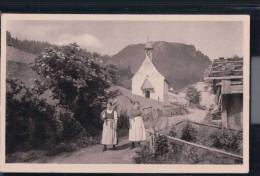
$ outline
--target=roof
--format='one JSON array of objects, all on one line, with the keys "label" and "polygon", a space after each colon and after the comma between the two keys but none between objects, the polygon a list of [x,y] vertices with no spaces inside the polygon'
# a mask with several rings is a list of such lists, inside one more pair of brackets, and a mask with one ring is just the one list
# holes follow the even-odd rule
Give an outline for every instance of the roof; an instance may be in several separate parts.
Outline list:
[{"label": "roof", "polygon": [[145,79],[143,83],[141,89],[142,87],[142,90],[150,89],[154,89],[152,85],[148,79]]},{"label": "roof", "polygon": [[235,58],[228,58],[224,59],[224,58],[215,59],[210,67],[206,70],[205,74],[205,78],[208,79],[238,79],[243,77],[243,58],[237,57],[233,57]]},{"label": "roof", "polygon": [[[157,64],[154,63],[154,59],[151,59],[147,57],[145,57],[145,58],[140,66],[137,70],[135,74],[133,75],[132,79],[134,76],[135,75],[136,75],[142,66],[146,61],[147,60],[151,63],[159,74],[164,77],[164,81],[168,84],[170,84],[169,80],[166,78],[169,77],[165,74],[164,73],[162,70],[159,70],[160,67],[155,65]],[[152,46],[152,42],[147,42],[145,45],[145,49],[150,49],[154,48]]]}]

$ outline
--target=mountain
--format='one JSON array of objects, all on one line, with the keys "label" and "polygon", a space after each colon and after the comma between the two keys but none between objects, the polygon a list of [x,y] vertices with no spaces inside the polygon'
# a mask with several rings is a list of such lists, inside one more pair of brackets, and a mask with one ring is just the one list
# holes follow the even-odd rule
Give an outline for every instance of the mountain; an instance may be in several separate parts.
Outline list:
[{"label": "mountain", "polygon": [[[188,85],[195,83],[201,79],[205,70],[211,62],[208,57],[196,49],[193,45],[189,45],[180,43],[173,43],[162,41],[153,42],[153,60],[154,64],[161,74],[164,75],[170,84],[170,86],[177,90],[181,89]],[[11,69],[8,70],[8,76],[14,76],[23,78],[23,81],[28,82],[29,80],[25,77],[31,75],[37,78],[37,75],[33,74],[29,64],[33,62],[37,55],[38,55],[43,51],[45,47],[51,47],[56,46],[45,42],[37,41],[21,40],[17,38],[13,38],[10,33],[7,33],[7,52],[8,64]],[[94,57],[99,64],[112,64],[118,66],[118,85],[130,89],[131,87],[131,79],[142,63],[145,57],[144,44],[131,44],[112,56],[105,55],[103,56],[97,53],[93,53],[86,51],[90,57]]]},{"label": "mountain", "polygon": [[[153,60],[154,64],[159,71],[164,75],[172,87],[176,89],[180,89],[190,84],[192,84],[202,79],[204,71],[208,66],[211,62],[208,57],[198,50],[193,45],[189,45],[180,43],[173,43],[162,41],[153,42]],[[144,50],[145,44],[133,44],[127,46],[116,54],[112,56],[109,63],[113,64],[122,69],[126,69],[130,68],[132,75],[136,72],[142,63],[145,58],[145,54]],[[129,81],[130,77],[128,77],[125,81]],[[124,87],[130,87],[128,85]]]}]

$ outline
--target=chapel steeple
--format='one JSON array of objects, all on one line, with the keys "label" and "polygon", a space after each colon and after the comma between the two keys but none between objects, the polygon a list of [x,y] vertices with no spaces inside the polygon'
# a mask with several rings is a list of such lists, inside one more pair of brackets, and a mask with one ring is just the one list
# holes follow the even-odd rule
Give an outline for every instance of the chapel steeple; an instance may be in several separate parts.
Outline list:
[{"label": "chapel steeple", "polygon": [[152,44],[149,40],[149,39],[148,37],[145,47],[145,51],[146,57],[148,57],[151,61],[152,59],[152,51],[153,49]]}]

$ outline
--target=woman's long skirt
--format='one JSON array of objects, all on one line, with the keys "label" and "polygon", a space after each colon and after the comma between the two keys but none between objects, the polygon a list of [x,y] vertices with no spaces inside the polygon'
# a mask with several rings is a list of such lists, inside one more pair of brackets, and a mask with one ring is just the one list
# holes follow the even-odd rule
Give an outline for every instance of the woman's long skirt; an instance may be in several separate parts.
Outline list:
[{"label": "woman's long skirt", "polygon": [[129,136],[129,141],[145,141],[146,139],[146,133],[142,117],[140,116],[130,119],[130,123]]},{"label": "woman's long skirt", "polygon": [[105,120],[103,126],[102,137],[101,144],[106,145],[113,145],[117,144],[117,133],[115,125],[115,121],[113,120]]}]

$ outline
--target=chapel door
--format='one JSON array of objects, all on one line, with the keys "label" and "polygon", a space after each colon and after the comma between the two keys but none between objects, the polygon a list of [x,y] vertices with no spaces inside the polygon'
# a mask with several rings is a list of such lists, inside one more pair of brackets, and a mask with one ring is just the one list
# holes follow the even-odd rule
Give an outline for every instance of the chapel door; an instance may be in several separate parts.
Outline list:
[{"label": "chapel door", "polygon": [[150,98],[150,92],[151,91],[147,90],[145,92],[145,98]]}]

